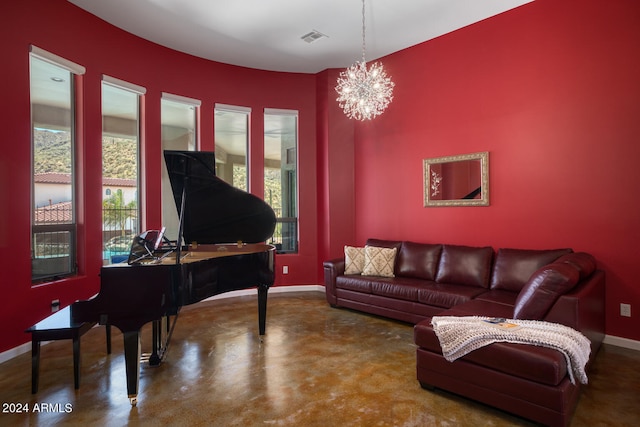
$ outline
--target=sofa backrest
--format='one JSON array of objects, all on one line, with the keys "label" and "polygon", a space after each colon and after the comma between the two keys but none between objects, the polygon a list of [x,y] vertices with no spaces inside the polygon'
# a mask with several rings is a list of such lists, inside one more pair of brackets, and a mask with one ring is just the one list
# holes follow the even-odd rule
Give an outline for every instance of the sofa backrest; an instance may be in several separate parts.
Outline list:
[{"label": "sofa backrest", "polygon": [[560,297],[572,291],[576,285],[593,274],[597,267],[595,259],[592,255],[583,252],[577,253],[571,252],[560,257],[551,263],[536,270],[527,281],[518,295],[515,304],[513,318],[518,319],[525,319],[542,320]]},{"label": "sofa backrest", "polygon": [[575,253],[571,253],[564,255],[556,260],[555,262],[561,263],[563,262],[568,263],[576,267],[580,275],[580,280],[582,281],[588,277],[595,271],[597,267],[597,263],[594,257],[590,254],[583,252],[577,252]]},{"label": "sofa backrest", "polygon": [[561,295],[565,294],[569,291],[577,284],[580,279],[580,275],[578,269],[572,264],[565,262],[547,264],[534,272],[518,295],[515,304],[513,318],[519,319],[542,320]]},{"label": "sofa backrest", "polygon": [[491,247],[477,247],[454,245],[431,244],[370,238],[365,245],[372,246],[398,249],[395,264],[394,272],[396,276],[411,277],[434,281],[441,283],[454,284],[487,288],[489,283],[494,252]]},{"label": "sofa backrest", "polygon": [[438,244],[427,244],[404,241],[397,256],[396,265],[396,275],[400,276],[411,277],[434,281],[436,276],[442,250],[442,245]]},{"label": "sofa backrest", "polygon": [[531,250],[502,248],[498,250],[492,272],[490,288],[515,292],[520,292],[524,285],[535,271],[544,266],[553,262],[562,256],[571,253],[572,249]]},{"label": "sofa backrest", "polygon": [[488,288],[489,282],[494,251],[491,247],[476,247],[452,245],[443,245],[436,277],[436,282]]},{"label": "sofa backrest", "polygon": [[575,253],[569,248],[538,250],[501,248],[496,254],[491,247],[477,247],[457,245],[420,243],[414,242],[371,238],[366,241],[367,246],[397,248],[394,269],[395,276],[416,278],[444,283],[481,287],[520,293],[536,271],[545,266],[554,262],[571,264],[579,273],[579,281],[592,274],[596,267],[596,260],[588,253]]}]

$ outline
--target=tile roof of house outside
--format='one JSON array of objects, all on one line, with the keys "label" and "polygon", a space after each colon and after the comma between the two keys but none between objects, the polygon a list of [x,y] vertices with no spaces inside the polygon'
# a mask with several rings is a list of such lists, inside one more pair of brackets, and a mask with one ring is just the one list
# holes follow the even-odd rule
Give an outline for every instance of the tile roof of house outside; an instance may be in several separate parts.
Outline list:
[{"label": "tile roof of house outside", "polygon": [[46,224],[66,224],[72,222],[72,207],[70,201],[66,201],[49,205],[48,206],[40,207],[35,210],[35,215],[34,222],[39,225]]},{"label": "tile roof of house outside", "polygon": [[66,173],[60,173],[48,172],[46,173],[39,173],[34,175],[34,182],[39,183],[65,184],[71,184],[71,178],[70,174]]},{"label": "tile roof of house outside", "polygon": [[136,187],[137,183],[135,179],[113,178],[103,177],[102,182],[103,182],[103,186],[107,186],[107,185],[119,187]]},{"label": "tile roof of house outside", "polygon": [[[70,174],[64,173],[47,172],[47,173],[34,174],[34,182],[38,183],[53,184],[71,184],[71,178]],[[135,179],[113,178],[107,177],[103,177],[103,186],[128,187],[136,187],[137,183]]]}]

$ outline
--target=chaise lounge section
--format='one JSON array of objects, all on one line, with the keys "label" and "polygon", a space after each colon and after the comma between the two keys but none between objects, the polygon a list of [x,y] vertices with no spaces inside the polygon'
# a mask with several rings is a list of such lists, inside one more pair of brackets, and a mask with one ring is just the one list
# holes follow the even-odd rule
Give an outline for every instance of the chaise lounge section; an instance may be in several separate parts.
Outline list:
[{"label": "chaise lounge section", "polygon": [[[569,424],[577,402],[581,385],[570,380],[567,360],[560,351],[546,347],[505,342],[497,342],[478,349],[452,362],[446,361],[431,322],[432,316],[483,316],[522,320],[535,320],[561,324],[577,330],[589,339],[591,347],[587,369],[593,360],[604,338],[604,272],[598,269],[595,260],[590,254],[574,252],[570,249],[534,250],[505,248],[494,252],[493,248],[369,239],[364,248],[345,247],[345,257],[324,262],[326,298],[330,306],[349,308],[414,324],[414,339],[417,346],[417,379],[425,389],[440,388],[487,404],[546,425],[565,426]],[[365,258],[368,252],[387,255],[378,264],[388,263],[387,269],[366,269],[362,260],[361,272],[357,272],[359,258]],[[365,261],[375,264],[374,258]]]}]

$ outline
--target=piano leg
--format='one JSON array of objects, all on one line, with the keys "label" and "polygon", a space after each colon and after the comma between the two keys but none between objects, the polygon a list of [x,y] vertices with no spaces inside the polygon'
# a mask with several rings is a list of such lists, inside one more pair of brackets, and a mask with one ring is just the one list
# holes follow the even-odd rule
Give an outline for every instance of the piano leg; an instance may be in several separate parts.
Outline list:
[{"label": "piano leg", "polygon": [[161,358],[158,352],[162,343],[162,330],[159,319],[152,322],[152,353],[149,359],[149,366],[157,366],[161,363]]},{"label": "piano leg", "polygon": [[[152,353],[149,358],[149,366],[156,366],[160,365],[164,358],[172,332],[171,320],[169,315],[163,317],[159,320],[153,321],[152,326]],[[173,323],[175,326],[175,318]]]},{"label": "piano leg", "polygon": [[128,397],[132,406],[136,406],[137,402],[137,395],[139,383],[141,349],[140,340],[140,331],[123,332],[124,340],[125,363],[127,382],[127,387]]},{"label": "piano leg", "polygon": [[267,296],[268,286],[263,284],[258,286],[258,298],[259,320],[259,332],[260,336],[265,335],[266,323]]}]

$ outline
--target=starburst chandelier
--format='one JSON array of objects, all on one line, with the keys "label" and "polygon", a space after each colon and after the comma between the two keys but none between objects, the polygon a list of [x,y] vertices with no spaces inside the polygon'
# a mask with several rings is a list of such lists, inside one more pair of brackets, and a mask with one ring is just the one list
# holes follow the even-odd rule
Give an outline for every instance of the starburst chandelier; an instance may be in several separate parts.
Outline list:
[{"label": "starburst chandelier", "polygon": [[393,99],[393,90],[394,84],[386,74],[380,62],[373,63],[368,70],[365,58],[365,0],[362,0],[362,61],[355,63],[341,73],[337,81],[336,90],[339,96],[337,100],[346,115],[350,118],[363,121],[371,119],[381,114]]}]

